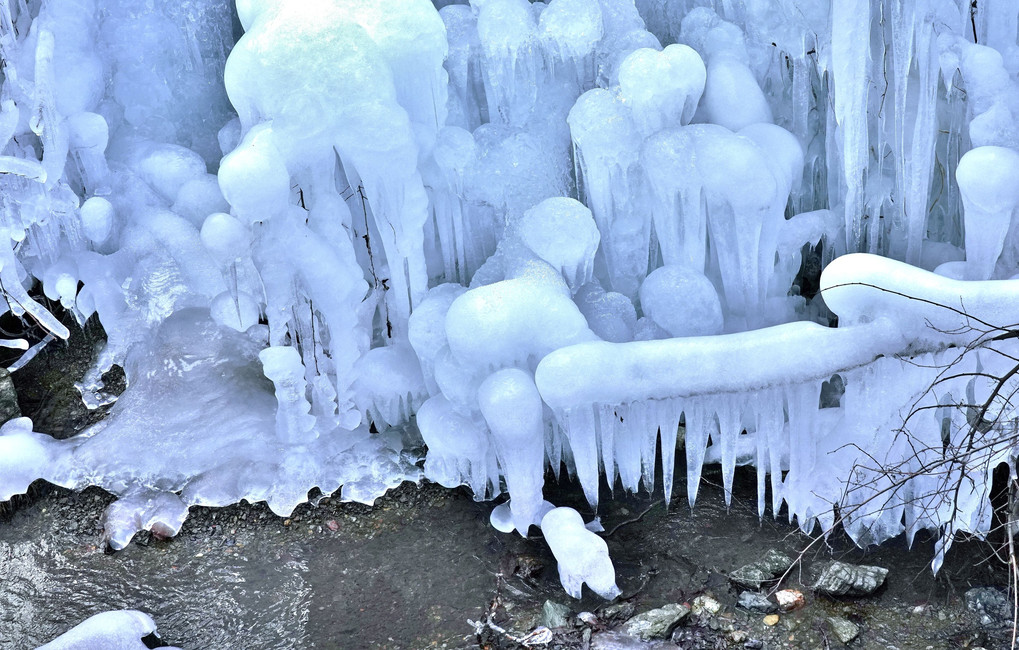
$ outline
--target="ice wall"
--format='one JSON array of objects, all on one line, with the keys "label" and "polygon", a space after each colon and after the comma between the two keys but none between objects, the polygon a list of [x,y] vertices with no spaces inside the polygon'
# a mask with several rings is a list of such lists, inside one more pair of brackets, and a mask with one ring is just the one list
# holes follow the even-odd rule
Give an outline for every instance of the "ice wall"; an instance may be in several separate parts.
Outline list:
[{"label": "ice wall", "polygon": [[[598,544],[567,514],[548,518],[541,488],[547,469],[577,477],[593,505],[604,482],[630,490],[653,489],[659,475],[670,499],[679,441],[692,506],[704,463],[720,462],[727,490],[739,463],[757,467],[760,511],[785,505],[804,531],[840,522],[861,545],[928,528],[940,535],[942,553],[957,532],[986,533],[990,470],[1011,455],[1012,406],[990,378],[1009,374],[1019,266],[1019,126],[1017,8],[1004,0],[850,0],[842,1],[486,0],[436,6],[426,0],[251,0],[132,3],[115,0],[0,2],[0,226],[10,243],[0,247],[0,307],[47,330],[45,339],[0,341],[26,353],[15,369],[69,329],[43,306],[43,295],[79,324],[97,316],[109,340],[80,386],[89,407],[116,402],[107,420],[74,438],[58,442],[20,418],[0,429],[0,500],[21,492],[37,477],[74,488],[97,484],[121,497],[105,516],[106,538],[120,548],[140,529],[174,535],[191,506],[265,499],[276,512],[287,514],[315,487],[369,503],[392,486],[423,476],[447,486],[469,485],[479,500],[510,494],[509,529],[541,526],[561,554],[582,546],[590,561],[561,565],[572,594],[585,582],[606,596],[616,592]],[[101,376],[115,364],[124,366],[130,386],[120,399],[106,393]]]}]

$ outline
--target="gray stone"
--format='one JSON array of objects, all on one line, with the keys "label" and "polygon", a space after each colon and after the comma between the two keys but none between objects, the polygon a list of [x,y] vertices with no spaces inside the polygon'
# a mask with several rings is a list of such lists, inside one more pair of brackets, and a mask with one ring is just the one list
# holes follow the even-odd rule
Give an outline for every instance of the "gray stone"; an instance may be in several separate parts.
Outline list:
[{"label": "gray stone", "polygon": [[853,641],[858,635],[860,630],[858,626],[847,619],[840,617],[828,617],[828,623],[833,633],[843,644],[847,645]]},{"label": "gray stone", "polygon": [[967,608],[980,616],[981,623],[986,626],[997,625],[1005,623],[1011,624],[1012,614],[1011,604],[1003,590],[990,587],[972,588],[963,594]]},{"label": "gray stone", "polygon": [[5,368],[0,368],[0,424],[4,423],[14,418],[21,417],[21,413],[17,399],[17,394],[10,373]]},{"label": "gray stone", "polygon": [[741,607],[749,610],[768,614],[778,612],[778,606],[767,598],[764,594],[748,591],[744,591],[739,595],[738,604]]},{"label": "gray stone", "polygon": [[769,572],[772,576],[777,577],[786,572],[793,564],[793,560],[786,555],[771,548],[758,564],[763,569]]},{"label": "gray stone", "polygon": [[570,607],[547,599],[543,604],[541,618],[543,625],[552,629],[564,627],[567,625],[570,614]]},{"label": "gray stone", "polygon": [[625,625],[625,629],[628,634],[646,640],[666,637],[690,615],[690,609],[684,605],[673,603],[660,608],[644,612],[630,619]]},{"label": "gray stone", "polygon": [[873,593],[884,584],[888,573],[887,569],[875,566],[853,565],[836,561],[830,563],[825,567],[813,589],[819,593],[836,596],[865,596]]},{"label": "gray stone", "polygon": [[772,575],[765,571],[755,564],[743,566],[729,574],[729,578],[737,584],[748,589],[758,589],[767,581],[772,579]]},{"label": "gray stone", "polygon": [[767,552],[764,557],[757,561],[739,568],[732,572],[729,576],[731,580],[739,585],[749,589],[758,589],[765,583],[779,578],[792,564],[793,560],[782,553],[772,549]]},{"label": "gray stone", "polygon": [[635,613],[635,607],[633,603],[628,601],[622,601],[602,607],[598,611],[598,618],[604,621],[622,621],[631,618]]}]

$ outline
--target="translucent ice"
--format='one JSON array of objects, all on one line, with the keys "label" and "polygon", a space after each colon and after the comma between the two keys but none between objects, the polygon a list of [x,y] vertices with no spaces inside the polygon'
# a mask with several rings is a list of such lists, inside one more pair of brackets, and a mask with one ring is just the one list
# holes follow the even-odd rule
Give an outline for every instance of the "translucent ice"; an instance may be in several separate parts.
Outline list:
[{"label": "translucent ice", "polygon": [[544,515],[541,521],[542,532],[557,561],[561,583],[568,594],[577,599],[581,598],[584,584],[601,597],[611,601],[621,593],[615,582],[615,572],[604,540],[585,528],[582,517],[573,508],[555,508]]}]

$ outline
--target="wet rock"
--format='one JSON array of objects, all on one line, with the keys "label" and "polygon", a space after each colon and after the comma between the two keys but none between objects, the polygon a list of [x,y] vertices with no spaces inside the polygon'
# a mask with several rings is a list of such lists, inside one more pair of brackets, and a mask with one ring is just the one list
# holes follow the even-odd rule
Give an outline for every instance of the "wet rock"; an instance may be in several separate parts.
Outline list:
[{"label": "wet rock", "polygon": [[769,614],[778,611],[778,606],[767,598],[764,594],[748,591],[744,591],[739,595],[738,604],[742,608],[762,613]]},{"label": "wet rock", "polygon": [[732,572],[728,577],[734,582],[748,589],[758,589],[765,583],[779,578],[792,565],[793,560],[780,552],[770,549],[760,560],[742,567]]},{"label": "wet rock", "polygon": [[835,596],[865,596],[873,593],[884,584],[888,573],[887,569],[875,566],[855,565],[835,561],[826,565],[820,577],[814,586],[814,590],[823,594]]},{"label": "wet rock", "polygon": [[1011,605],[1004,591],[991,587],[972,588],[965,593],[964,598],[967,608],[979,615],[981,624],[987,626],[993,626],[1005,624],[1011,624],[1012,614]]},{"label": "wet rock", "polygon": [[570,608],[566,605],[549,600],[546,600],[543,605],[541,616],[542,624],[549,628],[561,628],[567,625],[570,614]]},{"label": "wet rock", "polygon": [[860,630],[858,626],[846,618],[838,617],[828,617],[827,622],[833,633],[843,644],[847,645],[853,641],[858,635]]},{"label": "wet rock", "polygon": [[660,608],[644,612],[630,619],[625,625],[625,632],[646,641],[658,638],[668,637],[676,627],[680,625],[689,615],[691,611],[688,607],[677,603],[673,603]]},{"label": "wet rock", "polygon": [[21,412],[18,404],[16,391],[9,371],[0,367],[0,424],[4,423],[14,418],[21,417]]},{"label": "wet rock", "polygon": [[598,611],[598,615],[600,619],[608,622],[617,621],[623,621],[631,618],[635,613],[635,607],[632,602],[622,601],[602,607]]},{"label": "wet rock", "polygon": [[[616,630],[593,634],[589,639],[585,639],[585,643],[589,642],[591,650],[675,650],[675,646],[665,640],[645,641]],[[589,629],[585,631],[590,633]]]},{"label": "wet rock", "polygon": [[797,590],[789,589],[781,590],[775,593],[775,598],[779,608],[783,612],[791,612],[805,606],[805,599],[803,594]]},{"label": "wet rock", "polygon": [[722,605],[712,597],[706,594],[702,594],[694,599],[692,606],[692,613],[698,616],[705,617],[713,616],[719,613],[722,609]]}]

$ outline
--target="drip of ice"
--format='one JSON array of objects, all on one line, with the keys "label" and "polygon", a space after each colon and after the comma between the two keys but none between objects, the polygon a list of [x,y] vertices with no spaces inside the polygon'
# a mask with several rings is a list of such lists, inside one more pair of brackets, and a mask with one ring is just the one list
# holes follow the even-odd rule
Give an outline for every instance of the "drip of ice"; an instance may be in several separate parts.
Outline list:
[{"label": "drip of ice", "polygon": [[549,511],[541,520],[542,532],[557,561],[561,584],[568,594],[577,599],[581,598],[584,584],[601,597],[611,601],[621,593],[615,582],[615,571],[609,556],[606,543],[594,533],[586,529],[582,518],[573,508],[560,508]]}]

